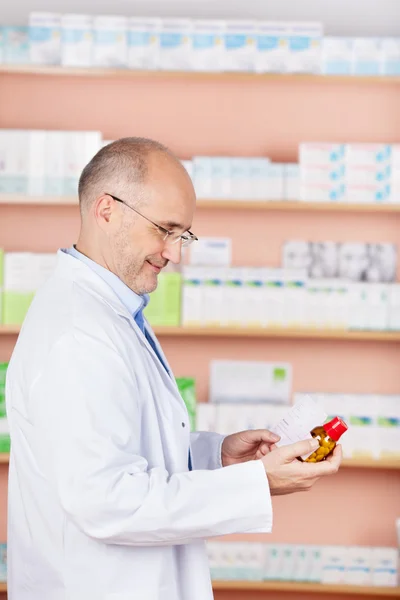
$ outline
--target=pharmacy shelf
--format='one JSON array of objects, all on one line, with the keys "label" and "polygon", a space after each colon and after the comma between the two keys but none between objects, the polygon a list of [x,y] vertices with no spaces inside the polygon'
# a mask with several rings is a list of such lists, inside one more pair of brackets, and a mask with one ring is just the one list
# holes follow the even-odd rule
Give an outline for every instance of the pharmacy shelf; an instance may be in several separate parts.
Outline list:
[{"label": "pharmacy shelf", "polygon": [[5,583],[0,583],[0,593],[6,593],[7,591],[7,584]]},{"label": "pharmacy shelf", "polygon": [[283,328],[264,328],[216,327],[154,327],[155,334],[161,336],[186,337],[239,337],[260,338],[315,339],[328,340],[361,341],[400,342],[400,331],[353,331],[329,329]]},{"label": "pharmacy shelf", "polygon": [[48,196],[44,196],[36,197],[38,196],[18,195],[10,195],[0,194],[0,205],[47,205],[45,206],[54,205],[71,205],[78,206],[78,200],[76,196],[66,196],[58,197]]},{"label": "pharmacy shelf", "polygon": [[[234,337],[265,338],[306,339],[355,341],[400,342],[400,331],[353,331],[329,329],[275,328],[270,329],[266,328],[214,327],[179,327],[159,326],[153,328],[156,335],[160,336],[185,337]],[[18,335],[21,327],[17,325],[0,325],[0,335]]]},{"label": "pharmacy shelf", "polygon": [[334,584],[330,585],[326,584],[299,583],[289,582],[279,582],[239,581],[213,581],[213,590],[223,590],[254,591],[265,592],[269,591],[282,592],[297,592],[315,594],[320,594],[322,598],[326,595],[337,595],[341,594],[361,596],[369,596],[376,599],[384,597],[400,598],[400,587],[393,588],[377,587],[370,587]]},{"label": "pharmacy shelf", "polygon": [[[366,204],[307,202],[270,200],[272,201],[261,200],[257,201],[251,200],[220,200],[222,199],[209,200],[199,199],[197,202],[197,208],[201,209],[220,210],[236,210],[241,211],[245,210],[254,211],[307,212],[328,212],[375,213],[391,213],[400,214],[400,204]],[[58,197],[46,196],[8,195],[0,194],[0,205],[30,205],[63,206],[67,205],[78,206],[78,200],[76,196],[64,196]]]},{"label": "pharmacy shelf", "polygon": [[364,204],[338,203],[330,202],[325,203],[321,202],[283,201],[276,200],[266,201],[261,200],[257,201],[251,200],[211,200],[197,200],[197,208],[215,209],[244,210],[277,211],[288,212],[329,212],[394,213],[400,214],[400,204]]},{"label": "pharmacy shelf", "polygon": [[13,74],[21,74],[63,76],[108,77],[166,78],[185,79],[193,79],[198,80],[211,78],[221,80],[227,79],[237,81],[247,80],[256,81],[264,80],[271,81],[334,83],[371,84],[400,84],[400,76],[362,76],[307,74],[276,74],[268,73],[260,74],[256,73],[226,72],[164,71],[153,71],[88,67],[84,68],[74,67],[27,65],[0,65],[0,73]]},{"label": "pharmacy shelf", "polygon": [[[341,464],[341,468],[359,468],[375,470],[400,470],[400,459],[397,460],[393,459],[378,460],[368,459],[344,459]],[[9,454],[0,454],[0,464],[9,464]]]}]

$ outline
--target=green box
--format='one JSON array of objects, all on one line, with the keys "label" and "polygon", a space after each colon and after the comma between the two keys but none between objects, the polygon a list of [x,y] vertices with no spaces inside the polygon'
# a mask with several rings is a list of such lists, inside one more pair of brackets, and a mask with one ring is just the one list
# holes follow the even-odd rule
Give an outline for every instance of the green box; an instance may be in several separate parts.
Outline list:
[{"label": "green box", "polygon": [[149,322],[153,326],[179,326],[181,318],[181,295],[182,279],[180,273],[161,273],[158,277],[158,284],[157,288],[150,296],[150,301],[147,307],[145,308],[144,313]]},{"label": "green box", "polygon": [[21,325],[25,318],[27,312],[35,294],[35,292],[26,292],[22,293],[9,291],[3,291],[3,323],[7,325]]},{"label": "green box", "polygon": [[3,295],[4,275],[4,252],[0,247],[0,324],[3,323]]},{"label": "green box", "polygon": [[[0,421],[6,418],[5,388],[6,374],[8,363],[0,363]],[[10,437],[8,433],[0,432],[0,453],[10,453]],[[1,431],[1,425],[0,428]]]},{"label": "green box", "polygon": [[191,431],[195,431],[196,425],[196,408],[197,404],[195,386],[195,378],[180,377],[182,378],[176,378],[176,381],[179,391],[186,406],[189,416],[190,427]]}]

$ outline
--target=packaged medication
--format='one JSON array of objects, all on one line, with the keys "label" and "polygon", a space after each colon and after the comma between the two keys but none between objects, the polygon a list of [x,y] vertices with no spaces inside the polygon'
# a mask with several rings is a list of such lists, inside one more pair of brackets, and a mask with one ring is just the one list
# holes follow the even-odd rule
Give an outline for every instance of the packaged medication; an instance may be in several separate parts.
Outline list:
[{"label": "packaged medication", "polygon": [[5,582],[7,581],[7,545],[6,543],[2,543],[1,545],[0,543],[0,581]]},{"label": "packaged medication", "polygon": [[197,198],[204,199],[212,199],[212,183],[213,173],[212,169],[213,161],[212,157],[198,156],[193,157],[193,171],[194,185]]},{"label": "packaged medication", "polygon": [[385,167],[389,166],[392,153],[392,146],[388,144],[360,143],[353,143],[345,145],[345,159],[347,168],[354,167],[374,167],[378,170],[382,171]]},{"label": "packaged medication", "polygon": [[61,62],[63,66],[67,66],[88,67],[92,65],[93,41],[93,17],[89,15],[77,14],[64,14],[61,18]]},{"label": "packaged medication", "polygon": [[267,173],[267,180],[265,188],[265,198],[268,200],[279,200],[283,199],[284,195],[284,164],[270,162],[269,167]]},{"label": "packaged medication", "polygon": [[204,290],[205,268],[185,266],[182,272],[183,279],[182,298],[182,325],[187,326],[200,326],[203,322]]},{"label": "packaged medication", "polygon": [[211,157],[211,194],[214,199],[230,199],[232,191],[231,160],[229,157],[228,157]]},{"label": "packaged medication", "polygon": [[314,143],[305,142],[300,144],[299,149],[299,160],[301,168],[305,166],[324,166],[328,165],[333,167],[340,166],[340,163],[344,162],[345,158],[346,147],[345,144],[329,143],[326,142]]},{"label": "packaged medication", "polygon": [[232,257],[232,238],[200,238],[197,243],[192,245],[190,249],[190,264],[194,266],[202,266],[225,267],[230,266]]},{"label": "packaged medication", "polygon": [[372,585],[384,587],[395,587],[399,585],[398,576],[398,548],[384,548],[376,547],[371,549],[371,567]]},{"label": "packaged medication", "polygon": [[269,181],[270,163],[271,161],[267,158],[262,157],[260,158],[252,158],[249,162],[251,188],[252,190],[252,199],[259,200],[265,200],[267,197],[267,193],[266,189]]},{"label": "packaged medication", "polygon": [[380,42],[381,51],[382,71],[382,75],[391,76],[396,76],[400,75],[400,37],[395,38],[382,38]]},{"label": "packaged medication", "polygon": [[191,29],[192,25],[190,19],[176,19],[172,18],[162,20],[159,36],[159,43],[158,66],[161,70],[171,70],[190,71],[192,61],[191,34]]},{"label": "packaged medication", "polygon": [[55,13],[35,12],[30,14],[29,21],[30,53],[30,62],[34,64],[41,64],[56,65],[61,63],[61,16]]},{"label": "packaged medication", "polygon": [[254,195],[255,195],[253,182],[251,178],[251,167],[252,159],[237,157],[230,159],[230,168],[231,184],[230,197],[233,199],[240,200],[253,199]]},{"label": "packaged medication", "polygon": [[216,71],[220,71],[223,69],[224,53],[224,40],[225,22],[222,20],[194,20],[192,23],[192,31],[191,35],[192,43],[192,50],[191,57],[192,61],[191,68],[195,71],[205,71],[209,72]]},{"label": "packaged medication", "polygon": [[289,50],[288,45],[288,35],[289,33],[288,24],[283,22],[272,22],[266,21],[257,23],[256,44],[255,70],[260,73],[266,73],[270,72],[281,73],[285,72],[287,67]]},{"label": "packaged medication", "polygon": [[[0,453],[9,453],[10,449],[10,439],[8,426],[6,412],[5,385],[6,387],[6,374],[8,366],[8,363],[0,363]],[[2,580],[1,564],[0,567],[0,580]]]},{"label": "packaged medication", "polygon": [[225,46],[224,59],[224,71],[250,72],[255,70],[257,24],[253,21],[245,21],[235,20],[227,22],[224,37]]},{"label": "packaged medication", "polygon": [[299,164],[295,163],[288,163],[284,165],[284,196],[283,196],[285,200],[300,200],[300,168]]},{"label": "packaged medication", "polygon": [[142,69],[153,70],[157,68],[158,61],[159,41],[159,34],[161,26],[161,19],[156,18],[132,17],[128,21],[128,67],[132,69]]},{"label": "packaged medication", "polygon": [[379,397],[376,409],[377,438],[378,442],[376,455],[382,458],[400,458],[400,397],[397,395],[387,395],[389,396]]},{"label": "packaged medication", "polygon": [[364,75],[364,76],[381,74],[381,63],[380,40],[381,39],[372,37],[368,38],[353,38],[352,75]]},{"label": "packaged medication", "polygon": [[3,28],[4,44],[4,51],[3,62],[7,64],[25,64],[29,63],[29,28],[24,26],[8,26]]},{"label": "packaged medication", "polygon": [[322,41],[322,73],[328,75],[350,75],[352,70],[352,64],[353,42],[352,38],[340,37],[335,37],[325,36]]},{"label": "packaged medication", "polygon": [[4,61],[4,27],[0,26],[0,63],[1,65]]},{"label": "packaged medication", "polygon": [[315,22],[292,22],[289,27],[289,33],[288,38],[289,44],[289,48],[287,64],[287,71],[291,73],[319,73],[321,70],[321,54],[322,38],[323,32],[321,23]]},{"label": "packaged medication", "polygon": [[304,461],[313,463],[320,462],[326,459],[333,451],[342,434],[348,430],[347,425],[338,417],[334,417],[332,420],[320,426],[315,427],[310,431],[313,438],[318,440],[319,444],[319,448],[311,454]]},{"label": "packaged medication", "polygon": [[93,65],[99,67],[122,68],[127,67],[127,18],[120,16],[100,16],[94,17],[93,23],[94,37],[93,60]]},{"label": "packaged medication", "polygon": [[197,406],[196,427],[197,431],[215,432],[217,429],[217,420],[216,405],[209,402],[199,402]]},{"label": "packaged medication", "polygon": [[322,548],[322,562],[321,583],[328,584],[341,584],[345,582],[345,573],[347,561],[348,548],[341,546],[326,546]]}]

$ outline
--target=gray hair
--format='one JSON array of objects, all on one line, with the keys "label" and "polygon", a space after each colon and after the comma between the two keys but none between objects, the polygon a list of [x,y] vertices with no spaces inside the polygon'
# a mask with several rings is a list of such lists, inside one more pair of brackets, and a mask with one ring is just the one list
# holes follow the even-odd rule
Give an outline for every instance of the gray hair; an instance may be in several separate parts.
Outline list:
[{"label": "gray hair", "polygon": [[149,169],[149,156],[154,153],[162,153],[177,161],[178,160],[169,149],[159,142],[150,139],[138,137],[126,137],[115,141],[103,147],[84,168],[80,177],[78,191],[81,214],[85,213],[99,195],[109,192],[116,195],[123,194],[128,186],[139,186],[146,181]]}]

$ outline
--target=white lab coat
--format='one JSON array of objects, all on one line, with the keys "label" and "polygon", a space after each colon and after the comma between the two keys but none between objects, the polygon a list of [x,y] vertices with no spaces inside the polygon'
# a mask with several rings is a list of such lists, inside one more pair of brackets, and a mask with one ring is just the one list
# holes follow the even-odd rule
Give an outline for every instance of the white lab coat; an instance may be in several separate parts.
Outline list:
[{"label": "white lab coat", "polygon": [[[258,461],[222,468],[220,462],[221,435],[206,433],[189,434],[188,415],[173,378],[169,376],[135,322],[109,286],[86,265],[61,251],[55,273],[37,293],[19,336],[9,368],[6,395],[12,442],[9,484],[9,600],[210,600],[212,593],[204,539],[209,536],[251,531],[270,531],[272,520],[270,493],[262,463]],[[188,472],[188,452],[190,442],[194,471]]]}]

